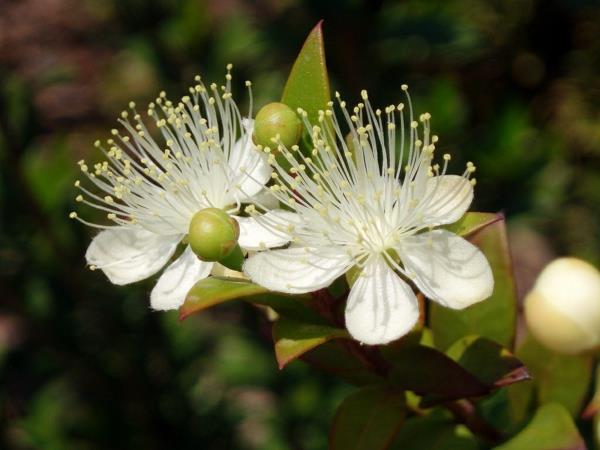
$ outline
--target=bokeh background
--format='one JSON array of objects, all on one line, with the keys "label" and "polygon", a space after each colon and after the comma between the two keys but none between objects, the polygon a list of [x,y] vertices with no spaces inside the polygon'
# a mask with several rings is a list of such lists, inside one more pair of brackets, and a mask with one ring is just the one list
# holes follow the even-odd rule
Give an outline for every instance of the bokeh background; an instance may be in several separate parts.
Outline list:
[{"label": "bokeh background", "polygon": [[180,323],[176,313],[150,312],[147,296],[154,280],[127,287],[111,286],[100,272],[86,270],[83,255],[94,231],[66,218],[75,207],[73,183],[77,176],[77,160],[92,155],[92,141],[106,137],[130,99],[142,105],[164,88],[172,98],[183,94],[197,72],[208,80],[222,80],[226,63],[233,62],[237,98],[246,105],[243,80],[253,79],[256,106],[279,99],[288,71],[308,31],[323,18],[328,62],[333,87],[351,101],[366,87],[374,103],[382,105],[401,100],[400,84],[409,83],[417,111],[431,111],[441,150],[453,153],[456,172],[470,159],[479,166],[475,209],[506,212],[519,289],[523,295],[544,263],[556,255],[571,254],[600,264],[600,3],[587,0],[415,0],[401,1],[379,0],[0,0],[0,449],[211,449],[324,450],[327,430],[337,404],[351,388],[312,371],[299,361],[278,372],[271,349],[268,324],[251,306],[239,303],[222,306]]}]

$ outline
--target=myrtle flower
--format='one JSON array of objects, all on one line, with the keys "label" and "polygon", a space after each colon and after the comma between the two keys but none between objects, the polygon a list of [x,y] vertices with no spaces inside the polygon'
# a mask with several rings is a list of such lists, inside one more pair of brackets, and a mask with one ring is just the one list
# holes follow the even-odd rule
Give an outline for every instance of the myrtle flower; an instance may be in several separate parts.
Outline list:
[{"label": "myrtle flower", "polygon": [[[176,103],[169,101],[163,91],[148,107],[147,114],[156,127],[155,136],[148,130],[132,101],[129,111],[122,112],[119,121],[124,130],[112,129],[112,137],[104,144],[97,140],[95,144],[107,159],[89,168],[85,161],[79,161],[80,169],[95,188],[89,189],[79,180],[74,185],[82,192],[75,199],[106,213],[111,225],[96,224],[80,218],[75,211],[69,216],[102,231],[94,237],[85,255],[91,269],[101,269],[113,284],[124,285],[147,278],[158,272],[173,256],[179,243],[185,240],[192,218],[200,211],[212,208],[224,210],[239,223],[239,247],[249,250],[284,244],[287,239],[280,233],[274,235],[258,225],[253,218],[238,216],[243,204],[252,201],[253,196],[260,195],[270,177],[271,169],[262,154],[255,149],[251,139],[253,124],[250,116],[243,118],[232,98],[230,64],[224,86],[211,85],[207,88],[198,76],[188,95]],[[161,275],[151,293],[151,308],[162,310],[178,308],[183,302],[186,294],[195,282],[208,276],[216,263],[201,261],[187,244],[184,251]],[[285,212],[271,211],[266,216],[275,217]]]},{"label": "myrtle flower", "polygon": [[[451,156],[445,153],[442,167],[432,161],[438,137],[430,134],[430,113],[421,114],[420,123],[415,120],[407,87],[403,86],[408,102],[408,123],[405,127],[405,109],[403,104],[388,106],[383,112],[372,108],[366,91],[362,91],[362,101],[351,112],[336,93],[343,120],[350,132],[345,137],[330,101],[328,110],[319,112],[318,124],[311,126],[304,111],[298,111],[312,137],[313,151],[307,158],[296,145],[289,149],[278,143],[277,152],[264,149],[270,155],[269,162],[274,167],[272,193],[296,213],[298,217],[284,230],[292,236],[290,248],[260,252],[246,260],[244,270],[254,281],[270,289],[290,293],[305,293],[323,288],[353,267],[358,273],[348,297],[345,314],[346,327],[355,339],[368,344],[383,344],[399,338],[414,326],[419,316],[419,307],[411,282],[427,297],[447,307],[461,309],[489,297],[493,289],[493,276],[485,256],[473,245],[462,238],[438,226],[455,222],[466,212],[473,198],[474,166],[470,161],[462,175],[446,175]],[[260,222],[266,227],[282,231],[281,227],[264,217]],[[286,160],[289,171],[279,163]]]}]

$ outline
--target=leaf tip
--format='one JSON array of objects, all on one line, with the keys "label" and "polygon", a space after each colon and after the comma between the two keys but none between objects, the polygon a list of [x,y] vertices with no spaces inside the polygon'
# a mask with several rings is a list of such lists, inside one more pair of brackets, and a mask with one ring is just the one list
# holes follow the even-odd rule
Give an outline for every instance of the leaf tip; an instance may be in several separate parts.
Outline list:
[{"label": "leaf tip", "polygon": [[586,407],[582,412],[580,416],[582,419],[587,420],[592,419],[600,410],[600,406],[599,402],[595,399],[593,399]]},{"label": "leaf tip", "polygon": [[283,370],[285,367],[290,361],[290,359],[276,353],[276,359],[278,367],[279,370]]},{"label": "leaf tip", "polygon": [[498,388],[524,381],[532,380],[533,378],[526,366],[520,366],[507,374],[499,380],[494,383],[494,387]]},{"label": "leaf tip", "polygon": [[178,321],[182,321],[186,319],[194,313],[194,310],[189,308],[190,307],[186,307],[186,303],[184,301],[184,304],[179,307],[178,312]]}]

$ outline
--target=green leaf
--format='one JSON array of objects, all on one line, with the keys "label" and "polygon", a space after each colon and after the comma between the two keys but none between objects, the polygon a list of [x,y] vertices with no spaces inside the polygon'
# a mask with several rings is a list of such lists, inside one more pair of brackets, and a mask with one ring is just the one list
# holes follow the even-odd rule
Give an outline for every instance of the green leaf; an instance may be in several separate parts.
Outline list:
[{"label": "green leaf", "polygon": [[382,378],[367,369],[364,365],[348,352],[347,348],[338,340],[332,340],[315,348],[309,352],[302,355],[302,360],[319,370],[335,376],[351,384],[360,386],[375,383],[381,382]]},{"label": "green leaf", "polygon": [[[491,393],[498,388],[531,379],[529,372],[522,362],[509,351],[495,342],[487,339],[475,336],[468,336],[461,339],[451,346],[447,353],[452,359],[456,361],[485,385]],[[478,401],[478,408],[486,420],[492,424],[495,428],[505,430],[514,426],[517,422],[514,417],[519,414],[513,414],[512,406],[507,389],[503,389]],[[423,400],[424,405],[436,400],[430,396]],[[518,421],[522,420],[525,416],[521,416]],[[523,405],[527,405],[526,400]]]},{"label": "green leaf", "polygon": [[586,446],[570,416],[568,411],[561,404],[552,403],[541,406],[527,427],[509,441],[492,449],[495,450],[586,450]]},{"label": "green leaf", "polygon": [[240,281],[229,279],[214,277],[208,277],[196,283],[188,293],[184,303],[179,309],[179,313],[180,319],[184,319],[193,314],[216,305],[230,300],[234,300],[258,294],[263,294],[269,292],[267,289],[248,281]]},{"label": "green leaf", "polygon": [[454,343],[447,352],[448,356],[455,360],[464,368],[474,375],[487,386],[491,388],[506,386],[517,382],[530,379],[531,377],[525,365],[508,350],[497,343],[488,339],[477,336],[467,336]]},{"label": "green leaf", "polygon": [[292,68],[284,89],[281,101],[289,106],[295,111],[300,107],[308,113],[308,119],[313,123],[317,122],[319,110],[325,110],[330,99],[330,90],[323,43],[322,21],[320,21],[311,32],[307,38]]},{"label": "green leaf", "polygon": [[458,425],[448,416],[440,411],[421,417],[415,417],[408,419],[401,429],[392,446],[393,450],[476,450],[479,448],[476,440],[464,426]]},{"label": "green leaf", "polygon": [[339,338],[348,338],[349,336],[346,330],[322,324],[301,322],[293,319],[282,318],[273,325],[273,338],[275,345],[275,353],[280,369],[281,369],[290,362],[316,347],[332,339]]},{"label": "green leaf", "polygon": [[429,399],[423,399],[422,406],[426,407],[441,402],[456,399],[482,396],[489,392],[489,388],[472,374],[446,355],[438,350],[420,345],[410,345],[395,354],[389,377],[390,381],[406,390],[410,390],[420,395],[428,395]]},{"label": "green leaf", "polygon": [[[588,419],[592,417],[598,417],[600,412],[600,363],[596,363],[595,378],[595,391],[593,396],[582,413],[582,417]],[[596,437],[600,440],[600,434]]]},{"label": "green leaf", "polygon": [[383,450],[388,449],[403,423],[405,416],[405,403],[404,392],[396,388],[385,386],[370,386],[355,392],[346,398],[339,407],[334,419],[329,439],[329,450]]},{"label": "green leaf", "polygon": [[495,392],[478,402],[478,408],[483,417],[496,428],[506,431],[516,429],[527,418],[532,398],[531,375],[529,370],[522,361],[505,348],[493,341],[475,336],[468,336],[461,339],[451,346],[447,354],[492,390],[496,388],[507,386],[506,388]]},{"label": "green leaf", "polygon": [[595,375],[595,393],[581,415],[582,419],[592,419],[594,441],[596,449],[600,448],[600,363],[595,362],[596,366]]},{"label": "green leaf", "polygon": [[[572,416],[576,416],[582,408],[592,377],[593,359],[592,355],[564,355],[553,352],[538,343],[530,337],[518,348],[516,354],[528,367],[534,380],[527,383],[533,387],[533,392],[539,404],[548,403],[560,403]],[[522,395],[523,391],[517,390],[516,392]]]},{"label": "green leaf", "polygon": [[460,220],[452,224],[442,227],[460,236],[467,236],[473,234],[487,226],[488,226],[496,222],[504,220],[503,214],[499,213],[473,212],[467,212]]},{"label": "green leaf", "polygon": [[483,420],[496,430],[501,430],[505,436],[511,435],[523,428],[525,420],[530,418],[529,411],[530,400],[526,391],[520,399],[521,403],[516,404],[512,402],[512,389],[527,386],[527,381],[509,386],[503,389],[498,389],[486,397],[481,399],[477,403],[477,409]]},{"label": "green leaf", "polygon": [[480,248],[486,256],[491,266],[494,275],[495,287],[491,297],[464,310],[455,310],[444,307],[430,301],[430,326],[434,334],[434,340],[437,347],[444,350],[461,338],[468,335],[476,335],[489,338],[511,349],[515,331],[517,306],[515,287],[506,235],[504,220],[499,220],[470,235],[470,240]]},{"label": "green leaf", "polygon": [[594,441],[596,445],[596,448],[600,448],[600,414],[596,414],[598,415],[594,416],[593,423]]},{"label": "green leaf", "polygon": [[302,296],[296,296],[271,292],[267,289],[249,281],[211,276],[196,283],[188,293],[184,303],[179,309],[179,317],[183,320],[191,315],[216,305],[233,300],[243,300],[258,305],[269,306],[280,314],[311,321],[319,317],[314,311],[307,306],[310,301],[310,297]]}]

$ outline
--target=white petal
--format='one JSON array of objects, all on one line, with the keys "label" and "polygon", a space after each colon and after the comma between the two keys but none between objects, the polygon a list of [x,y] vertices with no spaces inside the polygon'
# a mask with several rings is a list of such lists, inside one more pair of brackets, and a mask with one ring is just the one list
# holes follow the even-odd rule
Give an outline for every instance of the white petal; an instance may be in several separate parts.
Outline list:
[{"label": "white petal", "polygon": [[238,243],[243,248],[247,250],[256,250],[282,246],[289,242],[291,237],[285,229],[290,225],[297,225],[301,221],[297,214],[282,210],[275,210],[269,211],[264,215],[256,217],[235,217],[240,226],[240,235]]},{"label": "white petal", "polygon": [[460,219],[465,213],[469,207],[473,199],[473,188],[469,180],[461,176],[453,175],[443,175],[428,179],[426,189],[424,200],[418,207],[423,215],[423,223],[434,226],[437,225],[453,223]]},{"label": "white petal", "polygon": [[367,264],[355,282],[349,294],[345,315],[346,326],[351,335],[357,340],[363,343],[372,345],[385,344],[397,339],[410,331],[419,318],[419,309],[416,297],[409,285],[398,276],[380,256],[377,259]]},{"label": "white petal", "polygon": [[414,281],[421,291],[429,298],[451,308],[462,309],[487,298],[492,294],[494,283],[492,272],[487,259],[479,249],[464,239],[445,230],[436,230],[403,239],[399,252],[403,263],[408,272],[414,274]]},{"label": "white petal", "polygon": [[278,199],[272,193],[269,188],[264,188],[256,194],[246,200],[252,203],[259,205],[263,208],[270,210],[276,209],[280,208],[280,204]]},{"label": "white petal", "polygon": [[86,260],[90,266],[95,266],[103,271],[112,283],[119,285],[127,284],[142,280],[158,272],[167,262],[171,257],[183,235],[162,236],[140,228],[133,228],[118,227],[102,231],[92,240],[86,252]]},{"label": "white petal", "polygon": [[249,121],[245,124],[246,128],[246,132],[234,145],[229,156],[229,165],[234,174],[234,183],[238,185],[237,200],[241,201],[245,200],[261,191],[270,178],[272,170],[265,155],[258,151],[252,140],[253,125],[253,121]]},{"label": "white petal", "polygon": [[161,275],[151,293],[151,307],[156,310],[166,310],[175,309],[182,305],[187,293],[197,281],[207,277],[210,273],[214,263],[204,262],[199,259],[188,246],[179,258],[176,259]]},{"label": "white petal", "polygon": [[255,282],[271,290],[289,293],[302,293],[314,291],[327,286],[339,276],[346,272],[352,264],[352,260],[348,255],[336,248],[330,248],[314,249],[302,247],[295,247],[287,249],[261,252],[249,257],[244,265],[244,272]]}]

